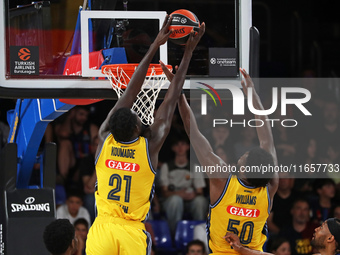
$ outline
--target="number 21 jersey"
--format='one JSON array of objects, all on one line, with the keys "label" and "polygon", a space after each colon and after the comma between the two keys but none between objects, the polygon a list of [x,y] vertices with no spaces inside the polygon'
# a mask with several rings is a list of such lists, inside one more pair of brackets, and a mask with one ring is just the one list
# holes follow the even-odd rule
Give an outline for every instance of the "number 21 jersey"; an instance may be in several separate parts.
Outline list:
[{"label": "number 21 jersey", "polygon": [[95,193],[98,216],[103,217],[117,217],[135,221],[144,221],[147,217],[154,191],[154,183],[155,173],[152,167],[148,151],[148,144],[147,139],[143,137],[139,137],[132,141],[128,142],[117,142],[111,133],[106,139],[96,161],[97,189]]}]

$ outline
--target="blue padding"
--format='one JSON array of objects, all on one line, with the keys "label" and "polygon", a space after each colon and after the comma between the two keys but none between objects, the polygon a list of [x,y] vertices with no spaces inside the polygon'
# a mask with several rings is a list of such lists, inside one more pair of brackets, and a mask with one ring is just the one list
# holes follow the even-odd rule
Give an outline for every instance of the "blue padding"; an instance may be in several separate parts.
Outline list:
[{"label": "blue padding", "polygon": [[66,201],[66,191],[63,185],[56,185],[55,190],[55,195],[56,205],[60,205],[65,203]]},{"label": "blue padding", "polygon": [[163,220],[149,220],[148,222],[151,224],[153,231],[155,239],[155,243],[156,243],[155,247],[157,251],[169,251],[174,250],[173,247],[170,231],[167,221]]},{"label": "blue padding", "polygon": [[[70,56],[78,54],[81,54],[81,16],[80,16],[82,9],[82,7],[80,7],[79,10],[75,29],[73,39]],[[89,43],[89,52],[93,52],[93,28],[91,19],[88,20],[89,24],[88,26],[89,32],[89,39],[88,37]]]},{"label": "blue padding", "polygon": [[193,240],[194,231],[194,227],[197,225],[204,223],[206,221],[194,221],[182,220],[184,221],[179,221],[177,224],[175,236],[175,245],[178,251],[185,251],[186,248],[188,243]]},{"label": "blue padding", "polygon": [[128,63],[127,60],[125,49],[126,48],[120,47],[116,47],[118,48],[103,49],[102,53],[104,58],[104,61],[100,67],[100,69],[103,65],[114,64],[124,64]]},{"label": "blue padding", "polygon": [[45,132],[48,123],[52,121],[75,106],[71,105],[65,104],[56,99],[23,99],[25,100],[18,99],[15,110],[8,113],[7,117],[10,124],[10,133],[8,139],[8,143],[17,143],[18,157],[17,180],[17,188],[28,188],[29,182],[40,144]]},{"label": "blue padding", "polygon": [[71,50],[70,56],[74,55],[82,53],[81,52],[81,47],[80,30],[80,14],[82,10],[82,7],[80,7],[77,18],[77,20],[75,29],[73,39]]}]

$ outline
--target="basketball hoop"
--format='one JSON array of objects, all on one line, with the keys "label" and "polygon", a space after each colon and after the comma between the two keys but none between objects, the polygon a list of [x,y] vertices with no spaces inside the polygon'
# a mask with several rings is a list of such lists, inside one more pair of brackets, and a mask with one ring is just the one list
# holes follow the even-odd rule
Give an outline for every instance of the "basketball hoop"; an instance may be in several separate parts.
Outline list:
[{"label": "basketball hoop", "polygon": [[[153,114],[155,109],[155,103],[157,98],[160,91],[167,81],[165,74],[164,74],[160,64],[150,64],[149,68],[148,68],[145,80],[141,90],[137,96],[132,108],[138,115],[141,119],[142,123],[146,125],[150,125],[154,122],[154,118]],[[106,65],[102,66],[102,73],[106,75],[110,82],[113,89],[116,93],[119,99],[121,97],[130,80],[138,65],[139,64],[113,64],[111,65]],[[172,70],[172,66],[167,65],[168,70]]]}]

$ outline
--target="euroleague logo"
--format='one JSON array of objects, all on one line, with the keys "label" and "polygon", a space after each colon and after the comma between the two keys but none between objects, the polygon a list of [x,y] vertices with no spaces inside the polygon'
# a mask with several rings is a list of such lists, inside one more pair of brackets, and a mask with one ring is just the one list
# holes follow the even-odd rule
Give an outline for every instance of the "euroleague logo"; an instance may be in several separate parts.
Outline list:
[{"label": "euroleague logo", "polygon": [[210,63],[214,65],[215,63],[216,65],[216,58],[211,58],[210,61]]},{"label": "euroleague logo", "polygon": [[250,209],[233,206],[228,206],[226,210],[227,210],[228,213],[237,216],[252,218],[256,218],[259,217],[260,213],[260,210],[256,209]]},{"label": "euroleague logo", "polygon": [[181,18],[180,22],[183,24],[187,23],[187,19],[185,18]]},{"label": "euroleague logo", "polygon": [[18,53],[19,58],[24,61],[29,60],[31,56],[31,53],[29,49],[25,48],[21,48]]},{"label": "euroleague logo", "polygon": [[126,162],[111,160],[111,159],[107,159],[105,162],[106,167],[111,168],[109,169],[123,170],[123,171],[138,172],[140,168],[139,164]]}]

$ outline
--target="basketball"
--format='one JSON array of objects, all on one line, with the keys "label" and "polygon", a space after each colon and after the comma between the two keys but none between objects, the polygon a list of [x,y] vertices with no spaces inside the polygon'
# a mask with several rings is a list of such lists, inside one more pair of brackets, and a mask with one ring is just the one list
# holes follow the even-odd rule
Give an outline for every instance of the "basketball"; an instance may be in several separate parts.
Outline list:
[{"label": "basketball", "polygon": [[199,29],[200,25],[200,23],[196,15],[190,11],[185,9],[181,9],[169,14],[172,16],[172,20],[171,24],[169,28],[170,30],[173,29],[173,32],[170,34],[169,39],[172,42],[179,45],[184,45],[188,39],[190,35],[190,32],[193,30],[197,33]]}]

